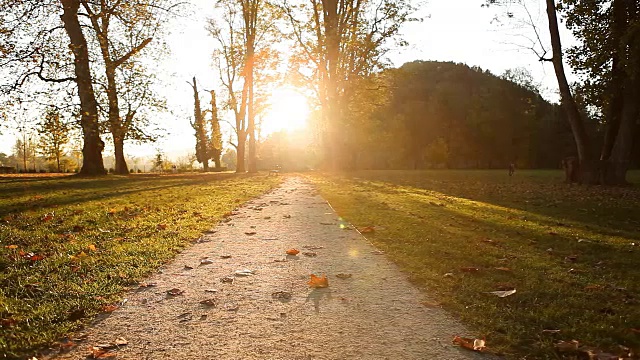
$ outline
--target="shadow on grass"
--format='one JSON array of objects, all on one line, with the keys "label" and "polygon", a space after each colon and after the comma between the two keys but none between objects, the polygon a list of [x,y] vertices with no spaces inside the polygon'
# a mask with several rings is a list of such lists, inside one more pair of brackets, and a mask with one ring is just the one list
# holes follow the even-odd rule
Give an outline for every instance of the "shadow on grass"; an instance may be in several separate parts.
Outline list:
[{"label": "shadow on grass", "polygon": [[[21,212],[28,209],[60,206],[81,203],[100,199],[101,200],[125,196],[131,194],[161,190],[170,188],[191,186],[240,177],[260,176],[258,175],[214,174],[208,175],[148,176],[121,176],[110,178],[94,178],[70,176],[63,179],[56,178],[46,179],[40,178],[40,184],[15,182],[11,184],[16,186],[0,186],[0,199],[4,198],[9,200],[0,207],[0,217]],[[18,196],[32,196],[36,197],[43,192],[50,193],[63,192],[55,197],[30,199],[12,202]],[[170,184],[158,186],[158,182],[170,182]],[[89,193],[85,190],[95,190]]]}]

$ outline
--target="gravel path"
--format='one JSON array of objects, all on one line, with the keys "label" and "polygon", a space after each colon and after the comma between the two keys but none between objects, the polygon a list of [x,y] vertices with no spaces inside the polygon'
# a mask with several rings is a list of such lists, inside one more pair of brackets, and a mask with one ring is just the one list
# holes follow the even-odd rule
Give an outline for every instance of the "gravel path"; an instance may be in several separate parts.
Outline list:
[{"label": "gravel path", "polygon": [[[426,307],[420,303],[428,299],[409,283],[401,272],[349,225],[340,221],[329,205],[301,178],[292,177],[286,179],[281,187],[245,205],[197,243],[185,251],[145,283],[154,285],[128,293],[126,304],[106,318],[99,320],[80,335],[86,339],[73,350],[54,359],[85,359],[92,345],[113,343],[118,338],[125,338],[129,344],[111,351],[120,359],[445,359],[481,359],[480,355],[451,345],[452,335],[467,334],[464,328],[441,309]],[[311,289],[307,283],[311,274],[328,274],[329,288]],[[296,256],[284,255],[291,247],[302,252]],[[166,292],[178,288],[183,294],[172,296]],[[352,274],[347,279],[337,278],[336,274]],[[246,269],[254,275],[235,274]],[[211,300],[208,305],[200,303],[205,300]]]}]

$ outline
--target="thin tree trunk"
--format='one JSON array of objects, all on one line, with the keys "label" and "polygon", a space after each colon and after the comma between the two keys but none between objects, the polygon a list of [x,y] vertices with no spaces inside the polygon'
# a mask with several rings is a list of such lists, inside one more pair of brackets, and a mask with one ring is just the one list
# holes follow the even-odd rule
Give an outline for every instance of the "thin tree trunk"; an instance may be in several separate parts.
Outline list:
[{"label": "thin tree trunk", "polygon": [[576,146],[580,165],[581,179],[584,182],[594,182],[593,163],[593,159],[589,144],[589,139],[587,135],[583,121],[567,80],[564,68],[561,41],[559,32],[556,8],[554,0],[546,0],[548,20],[553,54],[552,60],[561,96],[561,103],[564,110],[570,123]]},{"label": "thin tree trunk", "polygon": [[86,175],[102,175],[106,174],[102,157],[102,152],[104,148],[104,142],[100,139],[100,135],[98,123],[98,109],[93,86],[91,73],[90,69],[88,47],[78,18],[78,11],[80,4],[79,0],[60,0],[63,8],[63,13],[61,17],[66,32],[70,40],[70,46],[74,55],[74,67],[78,92],[80,98],[81,118],[81,125],[83,132],[83,164],[80,173]]},{"label": "thin tree trunk", "polygon": [[250,39],[248,44],[247,61],[247,76],[246,80],[249,84],[248,95],[248,132],[249,140],[248,173],[257,173],[257,146],[256,142],[255,119],[254,96],[254,54],[253,39]]}]

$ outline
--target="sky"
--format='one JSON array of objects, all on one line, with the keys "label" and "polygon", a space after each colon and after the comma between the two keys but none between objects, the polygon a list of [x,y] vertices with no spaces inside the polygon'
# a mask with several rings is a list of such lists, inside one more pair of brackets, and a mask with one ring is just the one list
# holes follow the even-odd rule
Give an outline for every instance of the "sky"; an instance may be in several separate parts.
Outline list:
[{"label": "sky", "polygon": [[[541,86],[543,96],[552,101],[557,101],[555,77],[550,63],[541,63],[532,51],[526,48],[536,36],[531,25],[521,23],[521,19],[528,19],[527,13],[521,6],[508,9],[494,7],[482,9],[483,0],[426,0],[417,14],[424,21],[407,24],[402,30],[403,37],[409,42],[409,46],[392,50],[388,55],[394,67],[415,60],[453,61],[483,68],[499,75],[507,69],[521,67],[527,69]],[[169,25],[170,33],[166,41],[171,51],[157,66],[156,71],[162,81],[162,92],[166,95],[171,114],[165,114],[158,119],[164,129],[160,141],[153,145],[136,146],[127,144],[124,152],[135,153],[140,157],[152,157],[160,149],[170,158],[175,159],[194,152],[194,134],[189,122],[193,115],[193,93],[187,82],[196,75],[201,90],[214,89],[216,76],[211,59],[214,43],[206,29],[206,19],[214,14],[211,0],[192,0],[193,7],[188,16],[172,20]],[[304,106],[300,106],[301,99],[291,88],[276,93],[270,122],[268,114],[265,126],[269,131],[278,130],[278,124],[273,119],[289,116],[294,120],[306,115]],[[538,25],[544,44],[548,43],[548,33],[543,1],[532,1],[528,10],[534,23]],[[0,152],[11,153],[11,147],[15,141],[12,131],[3,130],[4,135],[0,136]],[[571,34],[565,30],[562,34],[565,47],[573,42]],[[507,11],[515,14],[514,19],[507,19],[504,15]],[[208,98],[202,95],[203,104],[208,104]],[[108,146],[104,155],[108,157],[111,150]],[[298,106],[287,106],[288,101]],[[285,112],[295,112],[295,117]],[[222,125],[229,131],[229,127],[226,123]]]}]

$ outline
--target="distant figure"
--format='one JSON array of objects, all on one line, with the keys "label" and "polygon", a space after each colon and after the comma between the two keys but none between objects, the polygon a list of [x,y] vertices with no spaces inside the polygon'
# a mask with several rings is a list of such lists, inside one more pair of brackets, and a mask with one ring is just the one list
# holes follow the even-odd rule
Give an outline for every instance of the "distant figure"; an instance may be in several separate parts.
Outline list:
[{"label": "distant figure", "polygon": [[513,175],[515,172],[515,165],[514,163],[510,163],[509,166],[509,176],[513,176]]},{"label": "distant figure", "polygon": [[175,173],[173,174],[177,173],[177,167],[174,163],[174,165],[172,165],[172,173]]}]

